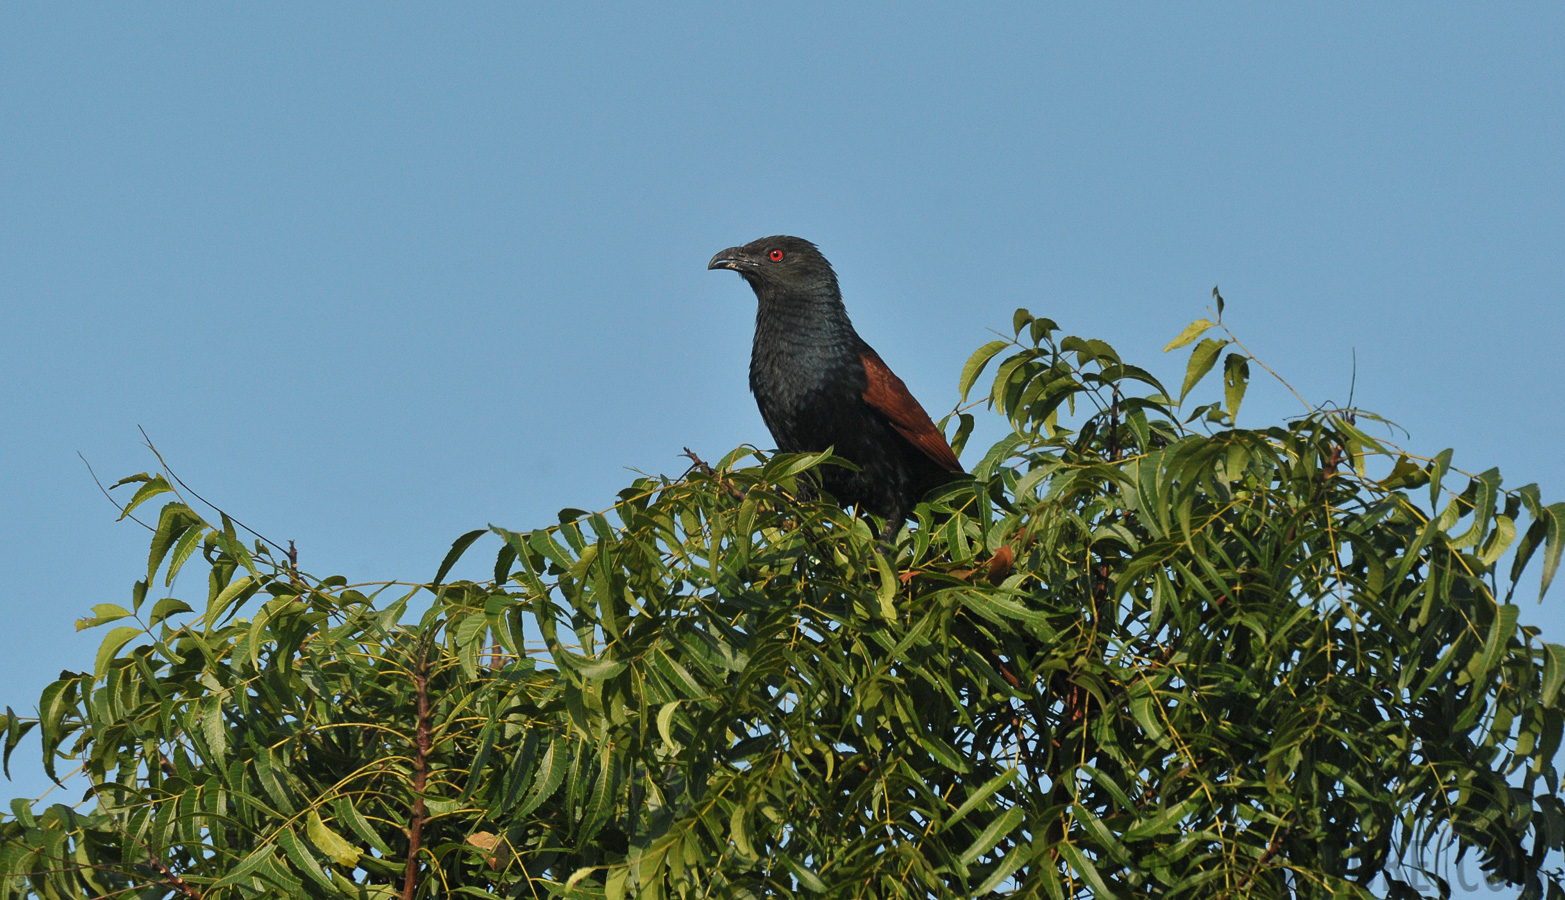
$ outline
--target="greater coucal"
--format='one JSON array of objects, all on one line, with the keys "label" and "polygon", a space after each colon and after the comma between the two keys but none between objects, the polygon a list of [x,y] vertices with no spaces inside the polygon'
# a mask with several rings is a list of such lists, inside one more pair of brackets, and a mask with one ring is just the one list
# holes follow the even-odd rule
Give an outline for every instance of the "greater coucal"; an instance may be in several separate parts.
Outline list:
[{"label": "greater coucal", "polygon": [[710,260],[709,269],[735,269],[751,286],[759,300],[750,371],[750,387],[779,451],[820,452],[832,446],[835,454],[857,465],[858,472],[831,465],[820,471],[821,485],[839,500],[886,518],[882,540],[893,539],[915,504],[928,490],[964,471],[946,440],[904,384],[856,332],[846,312],[834,270],[814,244],[794,236],[772,236],[721,251]]}]

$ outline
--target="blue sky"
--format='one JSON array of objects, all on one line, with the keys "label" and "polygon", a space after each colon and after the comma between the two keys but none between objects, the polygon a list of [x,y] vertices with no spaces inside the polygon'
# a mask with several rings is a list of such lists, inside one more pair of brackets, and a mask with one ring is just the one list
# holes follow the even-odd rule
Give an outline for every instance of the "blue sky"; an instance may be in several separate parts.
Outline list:
[{"label": "blue sky", "polygon": [[[735,276],[703,268],[715,250],[770,233],[812,238],[837,266],[855,324],[937,416],[953,405],[960,363],[1022,304],[1176,379],[1184,360],[1158,353],[1221,284],[1233,328],[1310,399],[1346,401],[1356,351],[1356,401],[1405,425],[1411,448],[1454,448],[1464,468],[1501,467],[1511,485],[1537,481],[1551,500],[1565,499],[1561,296],[1565,275],[1565,6],[1543,5],[1106,6],[1088,10],[907,5],[499,6],[148,4],[85,7],[0,6],[0,498],[1,702],[26,709],[60,669],[89,667],[98,636],[70,627],[95,602],[124,602],[145,558],[145,534],[114,519],[76,454],[109,480],[153,466],[136,427],[143,426],[187,482],[265,534],[297,543],[305,570],[360,579],[429,578],[453,537],[473,527],[544,525],[560,507],[604,507],[635,470],[679,472],[684,445],[711,459],[741,442],[769,442],[745,383],[754,299]],[[1255,388],[1240,424],[1293,412],[1281,391]],[[1558,597],[1523,614],[1565,641]],[[42,780],[24,767],[8,792],[31,793]]]}]

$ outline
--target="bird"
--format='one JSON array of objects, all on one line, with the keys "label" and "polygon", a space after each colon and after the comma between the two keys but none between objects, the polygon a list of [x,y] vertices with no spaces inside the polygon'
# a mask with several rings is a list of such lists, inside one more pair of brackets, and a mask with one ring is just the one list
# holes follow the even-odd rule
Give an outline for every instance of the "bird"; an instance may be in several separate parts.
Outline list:
[{"label": "bird", "polygon": [[727,269],[738,272],[753,289],[758,302],[748,385],[779,451],[817,453],[832,447],[834,454],[856,465],[857,471],[839,466],[825,466],[817,476],[821,487],[846,506],[853,506],[885,519],[880,541],[890,545],[918,501],[929,491],[964,472],[949,443],[900,378],[858,334],[848,316],[834,269],[815,244],[799,237],[778,235],[722,250],[709,261],[708,270]]}]

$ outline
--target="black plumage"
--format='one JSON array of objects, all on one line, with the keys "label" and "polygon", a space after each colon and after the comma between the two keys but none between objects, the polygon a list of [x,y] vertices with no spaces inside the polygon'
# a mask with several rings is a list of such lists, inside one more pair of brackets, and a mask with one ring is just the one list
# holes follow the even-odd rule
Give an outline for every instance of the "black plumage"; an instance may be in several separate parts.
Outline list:
[{"label": "black plumage", "polygon": [[906,387],[851,326],[833,268],[812,243],[793,236],[773,236],[721,251],[709,262],[709,269],[733,269],[741,274],[757,294],[758,309],[750,369],[750,387],[779,451],[816,453],[827,448],[859,467],[858,472],[831,465],[821,471],[822,486],[841,501],[886,518],[885,539],[893,537],[916,503],[929,490],[963,471],[945,438]]}]

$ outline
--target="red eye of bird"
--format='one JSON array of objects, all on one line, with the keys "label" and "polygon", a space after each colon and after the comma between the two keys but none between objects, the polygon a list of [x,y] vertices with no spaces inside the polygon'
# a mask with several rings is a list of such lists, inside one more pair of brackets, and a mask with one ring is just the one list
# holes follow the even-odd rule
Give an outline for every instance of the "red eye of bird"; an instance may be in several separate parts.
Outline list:
[{"label": "red eye of bird", "polygon": [[768,255],[771,260],[775,262],[779,262],[783,260],[784,256],[784,251],[780,249],[772,249]]}]

